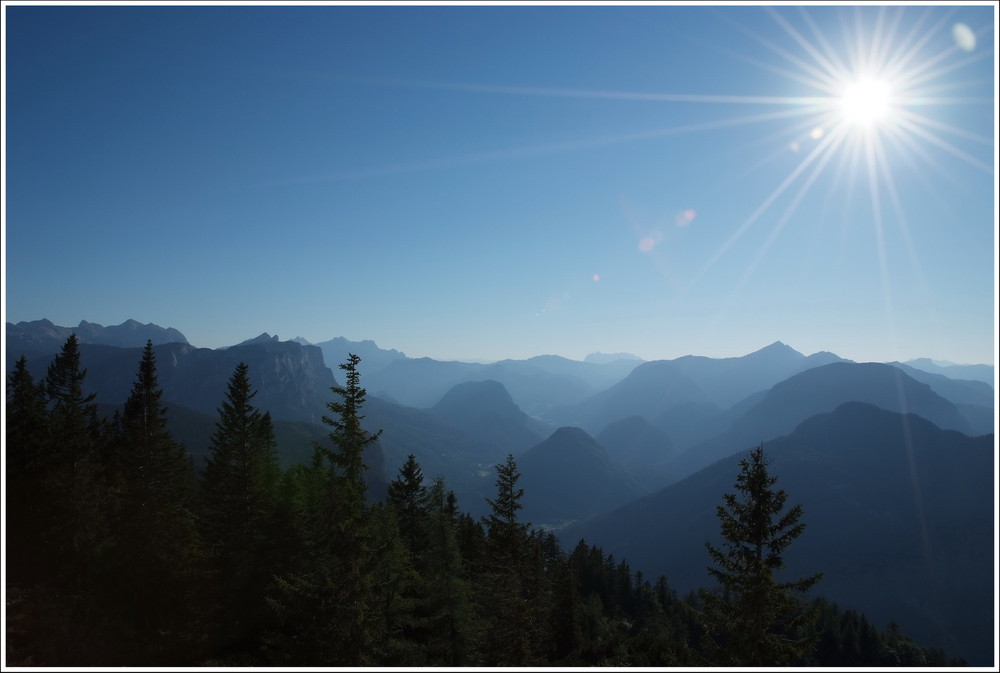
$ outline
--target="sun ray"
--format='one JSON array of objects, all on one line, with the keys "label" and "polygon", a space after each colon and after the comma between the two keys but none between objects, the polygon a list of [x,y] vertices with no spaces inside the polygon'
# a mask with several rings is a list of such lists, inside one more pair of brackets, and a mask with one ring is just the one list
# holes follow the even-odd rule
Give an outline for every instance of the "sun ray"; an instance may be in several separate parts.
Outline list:
[{"label": "sun ray", "polygon": [[713,94],[667,93],[569,89],[550,87],[534,87],[454,82],[444,82],[413,80],[380,80],[366,79],[371,83],[406,87],[449,90],[477,93],[567,98],[686,103],[721,104],[726,105],[738,104],[757,105],[815,105],[822,102],[822,97],[814,96],[760,96]]},{"label": "sun ray", "polygon": [[843,68],[839,69],[832,63],[818,50],[797,30],[788,21],[772,8],[766,7],[767,12],[772,18],[776,22],[784,29],[787,34],[809,54],[824,71],[829,81],[835,81],[838,73],[843,71]]},{"label": "sun ray", "polygon": [[988,173],[993,172],[994,167],[983,162],[929,132],[920,125],[923,118],[917,115],[909,114],[902,114],[900,121],[900,125],[913,135],[918,136],[924,140],[967,162],[968,164]]},{"label": "sun ray", "polygon": [[834,91],[837,85],[837,79],[833,74],[827,73],[803,60],[794,54],[778,46],[772,41],[759,36],[752,31],[746,30],[745,32],[787,62],[796,66],[806,75],[811,75],[813,79],[804,81],[817,88],[827,91]]},{"label": "sun ray", "polygon": [[886,245],[881,198],[878,180],[879,173],[874,149],[875,141],[870,135],[865,139],[864,148],[864,155],[872,210],[873,230],[875,236],[880,278],[886,322],[886,330],[891,352],[896,352],[898,348],[898,342],[896,328],[896,321]]},{"label": "sun ray", "polygon": [[840,143],[840,135],[834,133],[824,137],[819,143],[762,202],[753,212],[727,239],[685,287],[685,291],[697,283],[700,279],[756,222],[790,186],[794,183],[810,164],[825,153],[832,142]]},{"label": "sun ray", "polygon": [[828,59],[832,64],[832,73],[846,73],[848,69],[828,40],[823,32],[808,13],[805,8],[801,6],[797,8],[804,21],[810,28],[813,38],[818,42],[825,52]]},{"label": "sun ray", "polygon": [[[801,202],[823,172],[826,166],[837,152],[825,151],[820,153],[819,160],[810,173],[771,230],[768,236],[736,285],[734,292],[748,282],[754,271],[796,211]],[[830,141],[835,144],[840,141]]]},{"label": "sun ray", "polygon": [[905,81],[907,86],[914,86],[920,73],[930,69],[937,62],[956,52],[957,48],[953,46],[949,48],[940,50],[936,55],[929,57],[920,57],[921,53],[926,47],[932,36],[943,28],[954,11],[953,9],[943,17],[915,43],[909,49],[902,51],[898,62],[888,62],[885,67],[896,77],[900,77]]},{"label": "sun ray", "polygon": [[901,117],[926,127],[936,129],[957,137],[986,146],[991,146],[995,143],[992,138],[969,132],[964,129],[932,119],[926,116],[904,111],[901,115]]},{"label": "sun ray", "polygon": [[276,186],[288,186],[302,184],[329,183],[372,178],[388,175],[419,172],[503,160],[510,160],[554,153],[578,151],[632,142],[662,138],[682,134],[713,130],[797,117],[810,113],[806,108],[793,108],[661,129],[645,132],[557,143],[550,143],[502,149],[409,162],[404,162],[374,167],[334,172],[317,175],[277,180],[267,183]]}]

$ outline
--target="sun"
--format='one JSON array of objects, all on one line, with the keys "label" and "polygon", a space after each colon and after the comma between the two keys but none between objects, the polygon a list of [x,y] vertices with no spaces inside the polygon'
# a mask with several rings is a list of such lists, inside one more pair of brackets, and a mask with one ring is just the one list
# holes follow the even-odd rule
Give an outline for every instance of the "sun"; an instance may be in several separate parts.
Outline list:
[{"label": "sun", "polygon": [[892,110],[892,90],[888,82],[873,76],[863,75],[846,83],[843,88],[838,100],[840,111],[845,121],[854,124],[870,125],[882,122],[890,118]]}]

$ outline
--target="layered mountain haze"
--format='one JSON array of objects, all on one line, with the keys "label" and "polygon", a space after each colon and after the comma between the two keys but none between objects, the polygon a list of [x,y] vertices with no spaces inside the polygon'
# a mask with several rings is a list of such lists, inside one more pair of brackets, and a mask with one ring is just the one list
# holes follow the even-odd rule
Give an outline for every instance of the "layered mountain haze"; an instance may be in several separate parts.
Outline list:
[{"label": "layered mountain haze", "polygon": [[460,383],[451,388],[431,410],[431,414],[444,422],[459,428],[475,439],[494,446],[504,454],[508,453],[519,454],[538,443],[551,429],[543,423],[529,417],[515,405],[510,395],[501,383],[491,380]]},{"label": "layered mountain haze", "polygon": [[363,376],[367,376],[386,367],[394,361],[407,358],[404,353],[394,349],[382,349],[372,340],[352,341],[342,337],[337,337],[332,339],[314,344],[320,348],[327,363],[340,363],[346,361],[347,357],[352,353],[360,357],[359,370]]},{"label": "layered mountain haze", "polygon": [[752,446],[789,433],[800,423],[813,415],[832,411],[845,402],[857,401],[868,403],[886,410],[918,414],[943,428],[972,433],[969,424],[954,404],[934,392],[929,385],[917,381],[898,368],[886,364],[838,362],[804,371],[773,386],[762,398],[726,427],[719,427],[720,434],[681,452],[666,465],[675,477],[686,476],[733,452],[732,446]]},{"label": "layered mountain haze", "polygon": [[686,445],[692,442],[687,436],[698,437],[702,433],[691,426],[729,408],[754,394],[765,391],[778,382],[798,372],[843,360],[832,353],[822,352],[806,356],[779,341],[745,356],[728,358],[711,358],[700,356],[684,356],[676,359],[647,362],[635,367],[624,380],[578,404],[554,410],[551,417],[559,422],[577,424],[595,433],[609,423],[631,414],[640,415],[671,434],[677,431],[672,420],[679,419],[685,427],[678,433],[684,436],[680,443]]},{"label": "layered mountain haze", "polygon": [[966,380],[982,382],[995,387],[995,367],[991,365],[979,364],[967,365],[944,362],[938,362],[928,358],[919,358],[903,363],[909,366],[929,373],[940,374],[952,379]]},{"label": "layered mountain haze", "polygon": [[993,386],[983,380],[956,378],[948,374],[982,374],[993,367],[931,366],[925,362],[855,363],[824,351],[806,356],[779,341],[742,357],[710,358],[694,355],[646,362],[623,354],[590,356],[583,362],[552,355],[483,364],[408,357],[399,351],[337,337],[313,346],[301,338],[286,341],[266,332],[233,346],[215,349],[197,348],[175,329],[130,321],[109,328],[83,321],[77,329],[40,321],[6,324],[7,370],[23,354],[34,381],[40,381],[69,334],[78,333],[85,392],[96,394],[102,416],[111,418],[130,394],[143,345],[151,339],[170,430],[202,468],[230,376],[238,363],[246,363],[256,406],[272,415],[282,468],[310,462],[315,444],[328,444],[330,427],[322,423],[348,353],[361,354],[361,384],[367,391],[362,423],[368,432],[384,431],[364,455],[370,499],[378,500],[411,454],[428,480],[441,476],[462,510],[476,518],[489,514],[499,468],[512,453],[521,472],[523,519],[542,529],[557,530],[567,548],[583,537],[651,577],[663,573],[680,593],[707,584],[704,543],[718,534],[715,508],[732,486],[740,456],[763,442],[791,502],[804,504],[807,531],[789,558],[789,573],[825,572],[818,594],[865,613],[874,622],[894,620],[926,642],[976,662],[983,661],[992,623],[987,612],[992,558],[996,404]]},{"label": "layered mountain haze", "polygon": [[637,415],[650,419],[678,405],[690,403],[711,404],[708,396],[699,384],[682,372],[673,361],[654,361],[639,365],[622,381],[578,404],[554,410],[552,416],[562,423],[580,426],[589,432],[598,432],[612,422],[630,416]]},{"label": "layered mountain haze", "polygon": [[[892,620],[929,642],[966,657],[973,664],[990,661],[994,628],[992,611],[995,449],[993,436],[971,438],[953,430],[944,430],[918,415],[883,410],[867,404],[852,402],[806,419],[788,435],[765,443],[776,485],[803,507],[807,530],[786,555],[788,578],[823,571],[819,594],[863,612],[878,624]],[[664,574],[679,593],[710,584],[703,542],[718,544],[719,524],[714,512],[724,493],[732,492],[739,461],[753,446],[747,445],[687,478],[602,516],[559,533],[568,544],[582,537],[654,575]]]},{"label": "layered mountain haze", "polygon": [[421,408],[430,408],[451,388],[457,384],[471,381],[494,380],[503,384],[516,404],[529,415],[549,419],[553,408],[580,402],[601,389],[623,379],[640,361],[618,360],[605,364],[584,363],[556,356],[539,356],[525,360],[505,360],[489,364],[451,361],[440,361],[429,358],[398,358],[366,378],[370,392],[406,405]]},{"label": "layered mountain haze", "polygon": [[683,356],[672,361],[679,371],[694,380],[705,391],[708,400],[722,408],[727,408],[754,393],[764,390],[798,372],[842,360],[832,353],[820,352],[807,357],[778,340],[764,348],[744,356],[718,359],[699,356]]},{"label": "layered mountain haze", "polygon": [[5,349],[7,358],[6,369],[11,369],[13,362],[22,354],[26,356],[50,354],[56,353],[71,334],[76,333],[79,343],[141,348],[150,340],[155,345],[170,343],[188,344],[187,340],[181,332],[173,328],[163,328],[152,323],[143,324],[131,319],[115,326],[104,326],[83,321],[75,328],[58,326],[46,319],[28,322],[6,323]]}]

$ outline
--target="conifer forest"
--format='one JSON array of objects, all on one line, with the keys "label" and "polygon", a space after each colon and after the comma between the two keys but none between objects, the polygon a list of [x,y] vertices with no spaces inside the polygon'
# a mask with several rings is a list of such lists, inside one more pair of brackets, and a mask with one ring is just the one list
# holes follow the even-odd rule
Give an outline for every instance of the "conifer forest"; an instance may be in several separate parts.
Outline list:
[{"label": "conifer forest", "polygon": [[380,437],[363,426],[365,395],[355,354],[339,365],[344,383],[331,388],[327,414],[328,441],[315,444],[310,461],[283,468],[269,410],[257,407],[246,364],[235,367],[220,405],[208,459],[199,465],[169,432],[152,342],[143,351],[128,400],[110,416],[100,416],[94,395],[86,395],[76,336],[72,335],[53,359],[43,380],[33,381],[23,357],[8,377],[6,397],[6,662],[7,666],[275,666],[877,666],[949,666],[964,663],[937,649],[921,647],[894,625],[874,625],[858,612],[823,599],[822,566],[809,576],[787,579],[780,572],[810,518],[770,472],[763,447],[748,451],[730,493],[718,493],[722,546],[706,543],[705,562],[717,584],[679,596],[665,577],[652,577],[582,539],[571,545],[521,519],[521,476],[513,455],[496,467],[496,489],[483,518],[469,516],[443,478],[428,476],[412,455],[403,465],[391,466],[388,496],[377,500],[366,487],[363,451]]}]

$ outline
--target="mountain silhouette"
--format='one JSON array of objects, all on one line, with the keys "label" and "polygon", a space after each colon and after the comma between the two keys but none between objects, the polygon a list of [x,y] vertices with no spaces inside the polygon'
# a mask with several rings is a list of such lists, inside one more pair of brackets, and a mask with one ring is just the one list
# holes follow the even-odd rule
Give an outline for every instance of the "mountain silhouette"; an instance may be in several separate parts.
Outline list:
[{"label": "mountain silhouette", "polygon": [[610,458],[624,466],[637,482],[651,492],[671,482],[662,466],[675,455],[676,450],[669,436],[663,431],[641,416],[632,416],[609,424],[595,439],[607,452]]},{"label": "mountain silhouette", "polygon": [[801,422],[818,413],[830,412],[845,402],[859,401],[892,411],[916,413],[942,428],[971,433],[969,424],[955,406],[936,393],[926,384],[918,382],[897,367],[879,363],[836,362],[804,371],[776,384],[754,405],[732,423],[722,434],[683,451],[667,464],[667,468],[678,477],[690,474],[732,452],[732,447],[752,446],[789,433]]},{"label": "mountain silhouette", "polygon": [[536,526],[552,526],[571,520],[584,519],[612,509],[636,498],[645,491],[609,456],[607,451],[582,429],[574,427],[564,427],[558,429],[542,442],[530,449],[516,460],[522,476],[518,486],[524,489],[522,520],[531,522]]},{"label": "mountain silhouette", "polygon": [[503,384],[492,380],[459,383],[451,388],[431,410],[433,415],[443,421],[461,429],[476,439],[496,446],[504,453],[519,454],[541,441],[547,429],[544,425],[527,416],[513,401]]},{"label": "mountain silhouette", "polygon": [[[691,355],[669,360],[652,361],[636,366],[625,379],[578,404],[556,410],[552,414],[552,420],[560,423],[579,425],[592,432],[598,432],[608,424],[631,415],[643,416],[665,431],[681,446],[688,446],[717,432],[709,428],[707,433],[698,427],[699,423],[799,372],[843,360],[832,353],[820,352],[807,357],[779,341],[745,356],[726,358],[713,358]],[[679,423],[670,422],[673,416]]]},{"label": "mountain silhouette", "polygon": [[753,393],[770,388],[774,384],[806,368],[825,364],[831,354],[818,354],[808,359],[801,353],[781,342],[777,341],[761,349],[741,357],[717,358],[689,355],[672,360],[677,369],[697,383],[705,391],[708,400],[722,408],[731,406]]},{"label": "mountain silhouette", "polygon": [[677,405],[693,402],[697,403],[708,402],[708,397],[700,386],[689,377],[682,373],[674,362],[661,360],[643,363],[634,368],[623,380],[577,404],[553,411],[552,417],[559,423],[579,426],[590,432],[598,432],[614,421],[633,416],[639,416],[650,419]]},{"label": "mountain silhouette", "polygon": [[928,358],[917,358],[905,362],[906,365],[931,373],[940,374],[954,379],[980,381],[993,387],[995,383],[995,370],[993,365],[983,364],[966,365],[950,363],[941,363]]},{"label": "mountain silhouette", "polygon": [[402,352],[394,349],[382,349],[372,340],[350,341],[343,337],[335,338],[315,344],[322,351],[325,362],[335,373],[339,372],[339,365],[346,362],[350,353],[358,356],[362,359],[358,366],[358,370],[364,378],[386,367],[394,361],[407,358]]},{"label": "mountain silhouette", "polygon": [[624,377],[635,363],[619,362],[603,365],[573,361],[556,356],[540,356],[526,360],[505,360],[489,364],[434,360],[430,358],[410,358],[394,360],[385,367],[366,377],[368,389],[375,394],[395,400],[404,405],[420,408],[430,408],[451,388],[460,383],[472,381],[494,380],[503,384],[518,407],[531,416],[547,418],[548,411],[554,407],[578,403],[606,385],[610,385]]},{"label": "mountain silhouette", "polygon": [[140,348],[144,347],[147,341],[152,341],[154,345],[170,343],[188,343],[184,335],[174,328],[164,328],[151,323],[145,324],[129,319],[119,325],[105,327],[99,324],[83,321],[75,328],[58,326],[46,319],[28,322],[6,323],[6,367],[8,371],[12,369],[14,363],[22,355],[28,358],[57,354],[71,334],[76,333],[78,343]]},{"label": "mountain silhouette", "polygon": [[[786,551],[787,579],[823,571],[824,578],[812,592],[859,611],[879,625],[894,620],[917,641],[967,659],[972,666],[989,664],[994,640],[992,599],[995,510],[993,500],[995,457],[993,435],[971,438],[955,431],[942,429],[920,416],[883,410],[868,404],[851,402],[805,420],[790,435],[765,443],[770,473],[779,478],[775,486],[787,492],[789,505],[802,504],[805,533]],[[665,575],[673,588],[683,593],[700,586],[711,586],[704,541],[720,544],[719,522],[714,513],[724,493],[733,493],[739,462],[753,446],[734,446],[731,455],[666,488],[559,534],[565,546],[583,538],[651,576]]]}]

